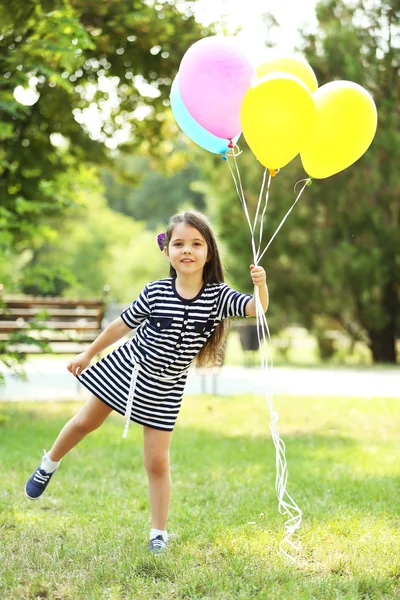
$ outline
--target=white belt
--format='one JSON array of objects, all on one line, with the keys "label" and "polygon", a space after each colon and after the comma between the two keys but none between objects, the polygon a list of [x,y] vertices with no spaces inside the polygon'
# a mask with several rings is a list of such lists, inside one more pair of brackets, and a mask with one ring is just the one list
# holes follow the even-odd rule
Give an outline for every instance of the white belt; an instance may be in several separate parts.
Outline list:
[{"label": "white belt", "polygon": [[127,436],[130,423],[130,419],[132,411],[133,401],[137,378],[139,369],[139,365],[134,361],[134,365],[131,379],[129,392],[127,402],[125,413],[125,419],[126,419],[124,431],[122,437],[124,440]]}]

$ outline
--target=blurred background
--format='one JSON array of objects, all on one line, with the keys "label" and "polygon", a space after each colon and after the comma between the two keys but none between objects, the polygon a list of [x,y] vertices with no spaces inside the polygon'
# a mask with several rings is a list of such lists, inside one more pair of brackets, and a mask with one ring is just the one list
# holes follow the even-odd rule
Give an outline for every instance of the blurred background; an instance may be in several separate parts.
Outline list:
[{"label": "blurred background", "polygon": [[[149,281],[168,276],[168,265],[157,246],[156,234],[165,230],[169,215],[190,207],[202,211],[210,217],[219,238],[228,282],[241,291],[252,292],[249,268],[252,258],[248,228],[226,161],[195,146],[179,129],[169,107],[170,86],[188,47],[200,38],[217,33],[236,35],[256,64],[269,55],[297,54],[304,57],[314,70],[320,85],[336,79],[349,79],[365,87],[374,97],[378,112],[378,131],[369,151],[351,168],[308,187],[263,259],[271,298],[268,314],[275,360],[284,364],[394,364],[399,361],[400,299],[400,101],[399,64],[400,48],[400,0],[384,1],[321,0],[296,3],[287,1],[275,2],[204,1],[72,0],[0,0],[0,280],[2,294],[18,293],[76,298],[101,297],[104,287],[109,285],[107,320],[129,304]],[[307,176],[296,158],[273,180],[263,236],[268,240],[295,199],[293,184]],[[258,198],[263,170],[241,136],[239,164],[248,205],[254,211]],[[257,363],[256,351],[233,330],[225,359],[230,364]],[[13,354],[5,342],[0,347],[1,361],[9,361]]]}]

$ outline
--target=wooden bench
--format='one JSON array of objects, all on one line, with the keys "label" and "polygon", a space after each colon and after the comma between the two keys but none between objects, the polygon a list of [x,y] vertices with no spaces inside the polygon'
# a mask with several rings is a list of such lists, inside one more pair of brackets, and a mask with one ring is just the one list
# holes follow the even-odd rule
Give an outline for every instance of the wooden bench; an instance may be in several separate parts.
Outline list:
[{"label": "wooden bench", "polygon": [[[85,349],[89,343],[95,340],[102,330],[102,324],[106,303],[106,298],[109,288],[105,286],[102,298],[78,300],[58,297],[18,295],[0,295],[0,342],[15,343],[16,333],[22,333],[27,335],[31,338],[47,342],[50,349],[56,353],[75,353]],[[18,341],[16,345],[19,351],[30,353],[43,352],[43,349],[33,343],[25,344]]]}]

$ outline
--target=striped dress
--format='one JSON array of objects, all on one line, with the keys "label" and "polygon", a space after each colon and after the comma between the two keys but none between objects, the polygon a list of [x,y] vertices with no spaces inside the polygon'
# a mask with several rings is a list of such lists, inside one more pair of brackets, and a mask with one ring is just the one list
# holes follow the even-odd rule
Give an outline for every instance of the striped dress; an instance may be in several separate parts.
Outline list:
[{"label": "striped dress", "polygon": [[190,300],[182,298],[177,292],[174,278],[166,278],[147,285],[136,300],[120,315],[124,322],[136,332],[132,338],[84,371],[78,378],[82,384],[107,405],[136,423],[161,430],[172,431],[179,413],[188,371],[197,354],[218,325],[223,319],[236,316],[245,317],[246,306],[252,296],[235,291],[224,283],[214,283],[204,284],[197,296]]}]

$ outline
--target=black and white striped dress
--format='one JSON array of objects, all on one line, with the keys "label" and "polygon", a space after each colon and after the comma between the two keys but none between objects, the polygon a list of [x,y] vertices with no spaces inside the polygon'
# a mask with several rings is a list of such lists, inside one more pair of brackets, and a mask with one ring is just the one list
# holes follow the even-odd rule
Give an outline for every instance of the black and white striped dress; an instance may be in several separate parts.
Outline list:
[{"label": "black and white striped dress", "polygon": [[176,290],[175,278],[166,278],[147,285],[130,307],[121,314],[123,321],[136,332],[135,336],[83,372],[78,378],[82,384],[107,405],[136,423],[161,430],[172,431],[179,412],[189,367],[200,350],[222,319],[235,316],[245,317],[246,304],[253,296],[235,291],[224,283],[205,284],[195,298],[189,300],[181,297]]}]

